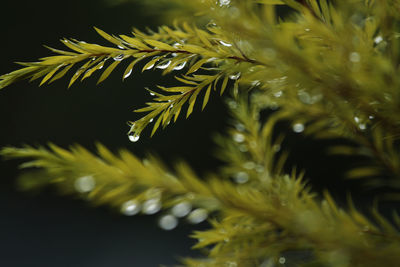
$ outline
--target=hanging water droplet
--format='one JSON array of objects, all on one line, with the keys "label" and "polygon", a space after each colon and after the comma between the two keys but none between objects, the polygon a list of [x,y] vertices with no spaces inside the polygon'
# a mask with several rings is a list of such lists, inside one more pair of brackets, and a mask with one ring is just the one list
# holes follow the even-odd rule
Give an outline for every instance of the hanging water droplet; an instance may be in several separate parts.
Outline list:
[{"label": "hanging water droplet", "polygon": [[369,118],[371,120],[373,120],[375,117],[372,115],[370,115]]},{"label": "hanging water droplet", "polygon": [[169,215],[165,215],[160,218],[158,224],[161,229],[166,230],[171,230],[175,228],[178,224],[178,221],[176,217],[172,215],[168,214]]},{"label": "hanging water droplet", "polygon": [[367,127],[365,123],[360,123],[358,126],[360,130],[364,131],[364,129],[365,131]]},{"label": "hanging water droplet", "polygon": [[230,75],[229,78],[232,80],[236,80],[240,78],[241,74],[239,71],[238,73]]},{"label": "hanging water droplet", "polygon": [[168,67],[171,63],[171,61],[164,61],[166,62],[162,62],[162,63],[157,65],[156,68],[159,69],[164,69],[168,68]]},{"label": "hanging water droplet", "polygon": [[193,224],[197,224],[202,222],[207,219],[208,215],[208,211],[202,208],[198,208],[198,209],[193,210],[188,216],[187,218],[189,222]]},{"label": "hanging water droplet", "polygon": [[295,123],[292,128],[294,129],[292,130],[296,133],[300,133],[303,132],[305,128],[303,124],[301,123]]},{"label": "hanging water droplet", "polygon": [[118,48],[124,50],[125,50],[125,47],[121,46],[122,45],[117,45]]},{"label": "hanging water droplet", "polygon": [[350,52],[349,59],[350,61],[356,63],[360,61],[361,59],[361,58],[360,54],[356,52],[352,52],[351,54]]},{"label": "hanging water droplet", "polygon": [[151,96],[155,96],[155,95],[153,92],[149,92],[149,93]]},{"label": "hanging water droplet", "polygon": [[174,67],[173,70],[181,70],[185,67],[186,63],[186,62],[187,61],[183,62]]},{"label": "hanging water droplet", "polygon": [[378,36],[374,38],[374,43],[377,44],[378,44],[383,41],[383,40],[382,36]]},{"label": "hanging water droplet", "polygon": [[236,173],[233,177],[234,181],[239,184],[242,184],[248,182],[249,178],[249,175],[245,172],[240,172]]},{"label": "hanging water droplet", "polygon": [[129,134],[129,140],[132,142],[137,142],[139,140],[140,136],[141,135],[136,134],[138,133],[132,132],[130,133]]},{"label": "hanging water droplet", "polygon": [[229,108],[234,109],[238,108],[237,107],[237,102],[231,99],[229,99],[228,98],[227,103],[229,107]]},{"label": "hanging water droplet", "polygon": [[219,43],[223,45],[223,46],[230,47],[233,45],[229,43],[221,40],[219,40]]},{"label": "hanging water droplet", "polygon": [[299,100],[303,103],[306,104],[312,104],[311,96],[305,91],[303,90],[299,90],[297,95],[298,95]]},{"label": "hanging water droplet", "polygon": [[137,214],[140,212],[141,206],[139,202],[135,200],[131,200],[124,202],[121,206],[121,213],[122,213],[127,216],[132,216]]},{"label": "hanging water droplet", "polygon": [[263,173],[265,169],[263,165],[259,164],[255,167],[256,172],[261,173]]},{"label": "hanging water droplet", "polygon": [[280,257],[278,261],[280,264],[285,264],[286,260],[285,257]]},{"label": "hanging water droplet", "polygon": [[273,144],[272,150],[275,152],[279,152],[281,149],[281,145],[277,144],[275,144],[274,146]]},{"label": "hanging water droplet", "polygon": [[124,79],[128,78],[131,74],[132,73],[132,69],[130,70],[129,71],[129,72],[124,75]]},{"label": "hanging water droplet", "polygon": [[161,208],[161,204],[158,198],[156,199],[150,199],[144,202],[143,205],[142,212],[148,215],[149,215],[157,213]]},{"label": "hanging water droplet", "polygon": [[229,0],[219,0],[219,6],[222,6],[220,7],[224,6],[228,6],[229,5],[231,1]]},{"label": "hanging water droplet", "polygon": [[360,123],[360,118],[356,116],[355,115],[354,120],[356,123]]},{"label": "hanging water droplet", "polygon": [[243,166],[244,168],[250,170],[255,168],[256,164],[254,162],[250,161],[246,162],[243,164]]},{"label": "hanging water droplet", "polygon": [[245,131],[245,126],[241,123],[236,123],[235,126],[236,129],[241,132]]},{"label": "hanging water droplet", "polygon": [[275,92],[274,95],[273,93],[274,97],[278,98],[282,96],[283,92],[281,91],[277,91],[279,92]]},{"label": "hanging water droplet", "polygon": [[248,152],[248,148],[247,147],[245,144],[241,144],[239,147],[239,151],[243,153]]},{"label": "hanging water droplet", "polygon": [[239,133],[235,133],[233,136],[233,140],[238,143],[241,143],[245,141],[245,136],[243,134]]},{"label": "hanging water droplet", "polygon": [[122,61],[124,57],[124,54],[119,54],[121,55],[118,55],[112,59],[116,60],[114,61]]},{"label": "hanging water droplet", "polygon": [[155,64],[152,64],[145,69],[145,70],[149,70],[153,68]]},{"label": "hanging water droplet", "polygon": [[84,176],[79,178],[75,180],[74,186],[77,192],[78,191],[80,193],[85,193],[89,192],[93,190],[95,186],[95,181],[93,177],[94,176],[87,175],[89,176]]},{"label": "hanging water droplet", "polygon": [[154,118],[151,118],[149,121],[150,123],[153,122]]},{"label": "hanging water droplet", "polygon": [[191,203],[190,203],[186,201],[179,203],[174,206],[171,210],[172,214],[175,216],[180,218],[185,216],[189,214],[192,208],[192,207]]},{"label": "hanging water droplet", "polygon": [[258,80],[255,80],[251,82],[251,85],[255,87],[260,85],[262,83]]}]

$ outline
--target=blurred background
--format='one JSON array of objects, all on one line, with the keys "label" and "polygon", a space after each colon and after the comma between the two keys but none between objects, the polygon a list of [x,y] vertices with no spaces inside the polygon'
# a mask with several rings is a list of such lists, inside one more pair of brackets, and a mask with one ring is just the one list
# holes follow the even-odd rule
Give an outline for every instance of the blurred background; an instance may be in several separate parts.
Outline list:
[{"label": "blurred background", "polygon": [[[37,145],[52,142],[65,148],[73,144],[80,144],[92,150],[96,141],[101,142],[113,151],[126,148],[140,156],[153,151],[169,164],[180,158],[190,163],[200,174],[213,169],[219,164],[212,155],[215,148],[211,134],[223,130],[226,113],[219,98],[211,97],[208,108],[203,112],[194,112],[189,120],[183,119],[150,137],[150,129],[144,132],[138,142],[132,144],[125,135],[130,128],[125,124],[129,120],[136,120],[139,115],[132,112],[134,108],[142,107],[151,97],[143,87],[155,88],[156,84],[169,84],[174,81],[169,77],[161,77],[161,72],[153,69],[142,74],[138,70],[122,83],[123,66],[119,67],[102,85],[96,86],[98,74],[82,83],[76,83],[69,90],[67,77],[48,86],[38,87],[38,82],[21,82],[0,91],[0,146],[10,145],[17,146],[24,144]],[[38,194],[19,192],[15,182],[18,173],[16,161],[0,161],[0,211],[0,266],[117,266],[154,266],[177,263],[180,256],[196,255],[190,248],[194,243],[188,236],[191,231],[205,226],[193,226],[183,222],[173,231],[167,232],[157,228],[157,216],[143,216],[125,217],[107,208],[92,208],[85,202],[71,197],[59,196],[50,189]],[[147,26],[154,27],[158,22],[132,1],[118,5],[109,5],[104,1],[94,0],[46,1],[14,1],[6,0],[1,2],[3,14],[0,18],[2,27],[0,73],[4,74],[18,68],[15,61],[34,61],[52,53],[42,45],[65,49],[59,40],[64,37],[108,45],[94,30],[93,25],[113,34],[128,34],[133,26],[143,30]]]}]

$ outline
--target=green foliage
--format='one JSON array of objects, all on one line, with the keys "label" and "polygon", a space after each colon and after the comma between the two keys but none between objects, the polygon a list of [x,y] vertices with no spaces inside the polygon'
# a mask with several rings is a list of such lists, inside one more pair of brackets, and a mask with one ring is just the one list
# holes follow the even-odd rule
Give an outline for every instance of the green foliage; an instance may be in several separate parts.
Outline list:
[{"label": "green foliage", "polygon": [[[287,175],[284,167],[289,151],[279,152],[284,135],[274,135],[274,127],[278,121],[291,121],[294,131],[316,139],[346,139],[350,145],[336,145],[328,148],[328,153],[367,157],[369,164],[348,170],[347,177],[361,179],[367,186],[399,189],[400,167],[399,137],[400,129],[400,71],[400,1],[255,0],[177,1],[168,3],[185,6],[198,16],[191,22],[176,22],[173,27],[166,26],[144,32],[134,29],[131,35],[112,36],[96,28],[97,32],[114,46],[104,46],[66,39],[61,40],[71,51],[49,48],[58,55],[42,58],[39,62],[21,63],[22,69],[0,76],[0,89],[22,79],[41,79],[40,85],[60,79],[76,65],[81,64],[70,80],[69,87],[78,79],[84,80],[98,70],[102,72],[98,82],[104,81],[122,61],[130,61],[122,76],[125,80],[142,61],[141,71],[158,68],[165,74],[182,71],[176,79],[181,85],[170,87],[158,86],[158,90],[148,89],[155,99],[136,111],[147,113],[140,119],[130,123],[130,139],[136,142],[145,127],[154,122],[152,133],[178,119],[184,105],[188,104],[186,118],[192,113],[196,102],[206,107],[212,91],[230,92],[233,98],[228,100],[234,124],[226,136],[222,135],[215,138],[220,147],[218,155],[226,164],[220,171],[201,179],[184,163],[178,163],[172,173],[155,157],[141,160],[127,151],[114,155],[100,144],[96,156],[78,145],[66,150],[51,144],[47,147],[4,148],[1,153],[5,158],[20,158],[28,160],[20,167],[37,169],[40,173],[27,174],[20,181],[27,189],[53,183],[64,193],[78,195],[96,205],[110,205],[127,215],[156,213],[161,208],[171,210],[172,218],[188,216],[189,221],[196,223],[211,215],[209,230],[194,233],[193,237],[199,240],[195,248],[205,248],[207,259],[184,259],[185,266],[272,266],[276,263],[315,266],[395,266],[400,260],[399,216],[395,213],[390,220],[379,214],[377,207],[373,207],[369,218],[357,211],[349,197],[347,210],[337,206],[328,192],[317,196],[295,168]],[[265,122],[259,116],[267,108],[272,113]]]}]

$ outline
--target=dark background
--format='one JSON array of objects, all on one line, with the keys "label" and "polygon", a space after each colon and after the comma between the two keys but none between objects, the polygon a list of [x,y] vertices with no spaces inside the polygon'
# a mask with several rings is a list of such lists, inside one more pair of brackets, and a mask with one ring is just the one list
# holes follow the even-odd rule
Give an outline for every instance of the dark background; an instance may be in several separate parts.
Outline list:
[{"label": "dark background", "polygon": [[[183,158],[201,173],[215,168],[218,163],[211,155],[214,148],[211,133],[224,129],[225,112],[219,98],[211,97],[208,108],[203,112],[199,112],[199,106],[188,121],[182,118],[151,138],[149,130],[145,131],[137,143],[130,143],[126,135],[128,130],[127,121],[136,119],[141,115],[131,112],[135,108],[141,107],[151,98],[143,87],[155,88],[156,84],[171,84],[171,78],[161,76],[159,71],[148,71],[142,74],[137,70],[125,82],[121,81],[124,68],[120,65],[104,83],[95,86],[100,73],[81,83],[77,83],[67,90],[68,76],[52,84],[39,87],[37,81],[30,83],[26,81],[15,84],[0,91],[0,145],[45,144],[49,141],[64,147],[77,143],[93,150],[95,141],[99,141],[115,152],[120,148],[127,148],[139,156],[150,151],[156,153],[168,163]],[[18,191],[14,182],[18,174],[17,163],[0,161],[0,266],[154,266],[177,263],[178,256],[194,255],[190,248],[194,241],[187,237],[195,227],[183,223],[175,230],[168,232],[160,230],[157,225],[157,216],[144,216],[124,217],[106,208],[92,208],[85,202],[69,197],[60,197],[50,190],[34,195]],[[59,39],[65,37],[110,45],[94,31],[93,25],[113,34],[128,34],[133,26],[141,29],[158,24],[157,20],[147,15],[142,8],[129,3],[111,7],[98,0],[42,1],[2,1],[0,56],[0,74],[17,69],[16,61],[33,61],[52,54],[43,45],[64,49]]]}]

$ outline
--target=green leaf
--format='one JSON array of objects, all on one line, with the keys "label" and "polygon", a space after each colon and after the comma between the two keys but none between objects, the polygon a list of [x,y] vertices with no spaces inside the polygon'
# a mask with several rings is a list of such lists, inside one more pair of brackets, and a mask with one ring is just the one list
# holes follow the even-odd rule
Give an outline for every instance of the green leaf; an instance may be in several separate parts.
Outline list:
[{"label": "green leaf", "polygon": [[114,61],[114,62],[107,67],[107,68],[102,74],[99,79],[97,83],[98,84],[105,80],[111,73],[121,61]]},{"label": "green leaf", "polygon": [[204,109],[207,104],[209,100],[211,90],[212,86],[212,83],[210,83],[206,91],[205,96],[203,101],[202,110],[204,110]]}]

